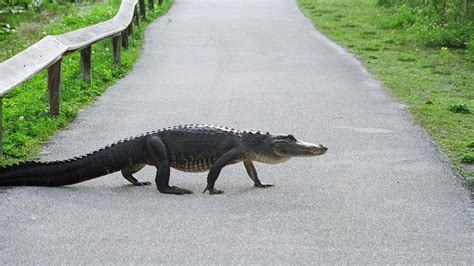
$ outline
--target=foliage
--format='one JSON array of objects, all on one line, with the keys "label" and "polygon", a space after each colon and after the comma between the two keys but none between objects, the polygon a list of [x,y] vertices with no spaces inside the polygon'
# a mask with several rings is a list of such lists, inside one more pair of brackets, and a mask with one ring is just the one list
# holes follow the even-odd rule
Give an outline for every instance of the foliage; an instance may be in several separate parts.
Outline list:
[{"label": "foliage", "polygon": [[448,110],[453,111],[451,112],[458,113],[467,114],[471,113],[470,109],[469,108],[466,104],[451,104],[450,106],[449,104]]},{"label": "foliage", "polygon": [[461,160],[462,163],[470,164],[474,163],[474,156],[472,155],[465,155]]},{"label": "foliage", "polygon": [[0,0],[0,8],[4,9],[14,7],[19,7],[28,8],[28,7],[32,1],[30,0]]},{"label": "foliage", "polygon": [[[110,39],[92,45],[92,84],[88,85],[81,81],[80,72],[80,55],[76,52],[63,58],[62,69],[62,87],[61,112],[58,117],[51,117],[48,110],[47,97],[47,71],[43,72],[6,95],[3,100],[4,151],[5,155],[0,164],[7,164],[34,156],[39,152],[42,143],[46,140],[60,128],[67,126],[78,114],[80,110],[91,104],[105,89],[122,77],[132,68],[139,55],[146,26],[151,20],[160,16],[166,12],[173,2],[167,0],[162,7],[158,7],[155,12],[147,12],[148,21],[144,21],[140,24],[140,28],[134,27],[134,33],[129,39],[129,49],[121,52],[122,62],[120,66],[114,66],[112,58],[112,51]],[[20,31],[9,36],[0,44],[10,51],[17,51],[17,46],[26,47],[32,45],[32,40],[39,39],[46,34],[58,34],[80,28],[106,20],[115,15],[120,5],[120,1],[114,0],[110,5],[101,3],[92,5],[83,12],[75,11],[66,17],[57,18],[41,26],[26,40],[17,37],[24,33]]]},{"label": "foliage", "polygon": [[473,32],[474,28],[474,24],[471,22],[459,22],[461,23],[445,24],[444,25],[435,23],[418,25],[417,29],[418,29],[420,34],[418,39],[425,45],[431,47],[440,47],[442,46],[456,48],[466,48],[468,43],[474,36]]},{"label": "foliage", "polygon": [[466,48],[468,44],[474,37],[474,12],[472,11],[474,7],[474,2],[466,0],[434,0],[430,1],[420,0],[377,0],[378,5],[393,9],[394,15],[381,24],[386,27],[399,28],[411,26],[411,29],[419,34],[418,41],[429,47],[439,47]]},{"label": "foliage", "polygon": [[316,27],[337,42],[345,46],[362,60],[367,68],[379,78],[389,90],[391,94],[409,106],[409,110],[420,124],[425,127],[449,157],[459,171],[474,183],[473,161],[474,153],[474,92],[474,63],[474,42],[471,38],[467,45],[467,50],[443,45],[433,48],[420,39],[420,24],[428,18],[424,1],[384,1],[384,6],[376,5],[376,1],[358,0],[298,0],[304,12],[313,20]]},{"label": "foliage", "polygon": [[379,26],[384,29],[399,29],[408,27],[414,24],[416,21],[417,14],[414,9],[406,5],[402,5],[394,16],[389,19],[383,20],[379,23]]},{"label": "foliage", "polygon": [[[27,40],[30,39],[35,42],[45,34],[38,31],[43,24],[44,25],[57,18],[65,17],[71,15],[77,14],[80,9],[87,10],[96,4],[89,4],[85,3],[78,5],[68,2],[62,4],[44,3],[40,2],[32,1],[33,9],[31,5],[26,6],[9,6],[0,8],[0,42],[10,39],[12,39],[10,35],[23,39],[20,43],[27,43]],[[0,50],[0,60],[4,58],[4,55],[12,56],[17,53],[16,46],[13,46],[15,51],[4,49]],[[21,30],[22,34],[14,34],[17,30]],[[37,3],[41,6],[34,6],[34,3]],[[25,47],[17,47],[22,49],[27,48]],[[5,47],[9,47],[8,43]]]}]

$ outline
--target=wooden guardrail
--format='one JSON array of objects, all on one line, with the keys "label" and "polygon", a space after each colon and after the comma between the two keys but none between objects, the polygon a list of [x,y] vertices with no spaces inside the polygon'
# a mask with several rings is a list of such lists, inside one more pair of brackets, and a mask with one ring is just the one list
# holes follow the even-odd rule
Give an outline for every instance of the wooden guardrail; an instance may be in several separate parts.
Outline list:
[{"label": "wooden guardrail", "polygon": [[[116,16],[109,20],[87,27],[59,35],[51,36],[47,36],[25,50],[0,64],[0,157],[3,153],[2,99],[7,93],[44,70],[48,69],[48,98],[50,114],[53,116],[58,116],[60,111],[61,89],[61,63],[63,57],[73,52],[80,51],[81,55],[81,66],[82,80],[87,83],[91,84],[91,46],[95,43],[103,39],[112,38],[113,54],[113,59],[115,64],[120,64],[121,58],[121,47],[128,49],[128,36],[133,33],[133,22],[138,27],[141,20],[146,19],[146,5],[145,0],[123,0]],[[155,0],[148,0],[148,9],[154,10]],[[163,0],[157,0],[160,7],[163,3]]]}]

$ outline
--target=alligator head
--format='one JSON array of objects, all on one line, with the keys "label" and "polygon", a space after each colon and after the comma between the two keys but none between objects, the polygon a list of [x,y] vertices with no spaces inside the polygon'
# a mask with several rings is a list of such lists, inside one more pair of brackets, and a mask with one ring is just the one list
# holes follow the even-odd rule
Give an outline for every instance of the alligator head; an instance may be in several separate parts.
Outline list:
[{"label": "alligator head", "polygon": [[292,157],[306,157],[322,155],[329,149],[322,145],[313,144],[297,140],[293,135],[282,135],[260,134],[254,134],[254,137],[251,137],[252,141],[246,141],[247,148],[253,156],[253,159],[260,162],[274,164],[284,162],[288,160]]}]

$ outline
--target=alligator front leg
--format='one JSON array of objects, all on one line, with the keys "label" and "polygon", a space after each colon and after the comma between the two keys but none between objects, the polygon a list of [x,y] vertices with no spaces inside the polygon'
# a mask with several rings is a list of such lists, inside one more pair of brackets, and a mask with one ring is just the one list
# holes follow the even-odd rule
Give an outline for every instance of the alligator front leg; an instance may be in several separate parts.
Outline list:
[{"label": "alligator front leg", "polygon": [[169,186],[170,170],[170,165],[169,160],[167,154],[167,150],[165,145],[159,137],[155,136],[150,136],[146,141],[146,149],[149,161],[153,165],[157,168],[157,172],[155,181],[158,189],[161,193],[170,194],[180,194],[178,195],[187,194],[192,194],[192,191],[174,186]]},{"label": "alligator front leg", "polygon": [[220,194],[224,192],[216,189],[215,190],[214,185],[223,167],[224,167],[235,160],[239,157],[240,153],[236,148],[229,150],[216,160],[216,161],[212,166],[208,174],[207,181],[208,183],[206,188],[203,192],[204,194],[207,190],[211,195],[216,194]]},{"label": "alligator front leg", "polygon": [[244,163],[244,165],[250,178],[254,181],[254,185],[257,187],[265,188],[273,186],[273,184],[269,184],[261,183],[261,182],[258,177],[257,172],[251,160],[245,160]]},{"label": "alligator front leg", "polygon": [[151,185],[151,182],[145,181],[141,181],[135,178],[133,175],[135,173],[142,169],[145,165],[143,164],[139,164],[141,165],[137,165],[127,168],[123,169],[121,172],[124,178],[126,179],[135,186],[142,186]]}]

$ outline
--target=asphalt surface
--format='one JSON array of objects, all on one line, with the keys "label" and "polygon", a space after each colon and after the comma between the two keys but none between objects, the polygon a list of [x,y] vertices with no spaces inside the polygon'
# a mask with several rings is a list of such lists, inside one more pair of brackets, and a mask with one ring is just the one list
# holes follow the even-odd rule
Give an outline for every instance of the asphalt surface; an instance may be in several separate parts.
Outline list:
[{"label": "asphalt surface", "polygon": [[[213,196],[199,193],[205,188],[206,173],[190,174],[172,171],[171,183],[195,191],[194,195],[178,196],[160,194],[154,186],[133,187],[118,174],[63,188],[15,188],[0,194],[0,264],[82,264],[95,263],[124,264],[133,263],[226,264],[403,263],[457,263],[472,264],[472,239],[469,192],[428,136],[409,116],[404,105],[394,101],[354,57],[319,33],[303,15],[292,0],[177,0],[170,13],[148,27],[143,54],[132,73],[108,90],[93,107],[83,111],[77,120],[66,130],[56,135],[44,149],[43,160],[63,159],[92,151],[120,139],[159,128],[186,123],[209,123],[238,128],[293,134],[301,140],[323,144],[329,148],[328,153],[322,157],[294,159],[279,165],[256,165],[262,182],[274,182],[275,188],[255,189],[241,164],[224,168],[216,184],[226,194]],[[144,180],[154,181],[154,168],[148,167],[137,175]]]}]

